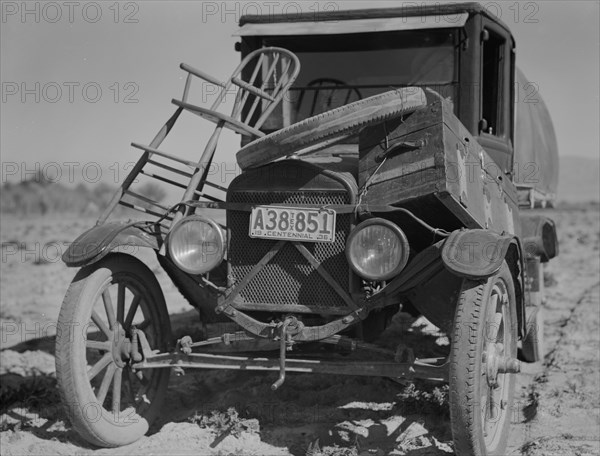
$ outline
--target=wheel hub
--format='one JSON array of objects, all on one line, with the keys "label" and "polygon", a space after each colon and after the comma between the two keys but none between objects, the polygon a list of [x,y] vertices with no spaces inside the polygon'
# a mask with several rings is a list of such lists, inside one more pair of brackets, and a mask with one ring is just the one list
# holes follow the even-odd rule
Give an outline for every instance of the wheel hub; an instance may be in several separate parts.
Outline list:
[{"label": "wheel hub", "polygon": [[501,357],[500,352],[498,345],[502,345],[497,343],[489,343],[487,346],[484,359],[485,364],[486,378],[489,388],[495,388],[499,386],[497,376],[498,378],[498,372],[499,358]]},{"label": "wheel hub", "polygon": [[484,354],[484,358],[486,378],[488,384],[490,388],[495,388],[499,387],[498,374],[515,373],[521,372],[521,362],[514,358],[503,356],[504,348],[502,343],[489,343]]},{"label": "wheel hub", "polygon": [[126,365],[130,358],[131,342],[122,326],[119,322],[116,322],[112,334],[112,358],[117,367],[122,368]]}]

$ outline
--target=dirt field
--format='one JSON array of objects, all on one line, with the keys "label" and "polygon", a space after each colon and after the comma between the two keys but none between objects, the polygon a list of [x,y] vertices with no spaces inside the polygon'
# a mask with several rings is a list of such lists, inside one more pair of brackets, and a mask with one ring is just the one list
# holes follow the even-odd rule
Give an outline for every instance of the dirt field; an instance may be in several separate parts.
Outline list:
[{"label": "dirt field", "polygon": [[[148,436],[129,446],[111,450],[91,448],[72,431],[59,404],[54,377],[53,335],[62,298],[75,271],[67,268],[57,259],[67,244],[94,221],[90,219],[72,218],[15,219],[3,215],[1,223],[2,256],[0,297],[2,305],[0,314],[2,349],[0,356],[0,442],[2,455],[33,454],[133,454],[369,455],[453,455],[448,418],[447,389],[442,385],[403,386],[386,379],[297,375],[290,374],[283,387],[274,394],[269,387],[277,374],[252,374],[222,371],[187,371],[185,376],[172,376],[164,414]],[[519,376],[508,454],[556,456],[600,454],[600,213],[597,205],[584,208],[546,211],[558,222],[561,255],[551,262],[546,274],[546,355],[543,363],[528,365]],[[176,330],[194,315],[157,265],[151,263],[163,286]],[[393,344],[399,336],[432,341],[422,319],[410,322],[412,327],[401,335],[397,326],[385,332],[381,344]],[[227,432],[228,427],[211,418],[213,410],[225,414],[230,407],[229,423],[238,423],[239,432]],[[406,321],[407,315],[400,314],[395,322]]]}]

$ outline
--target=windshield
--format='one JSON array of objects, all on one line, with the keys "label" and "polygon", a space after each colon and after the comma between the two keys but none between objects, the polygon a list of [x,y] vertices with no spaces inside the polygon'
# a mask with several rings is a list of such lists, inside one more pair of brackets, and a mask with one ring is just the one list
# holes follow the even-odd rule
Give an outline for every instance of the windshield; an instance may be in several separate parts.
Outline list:
[{"label": "windshield", "polygon": [[285,47],[295,53],[301,61],[300,73],[284,103],[264,126],[268,129],[276,129],[349,103],[399,87],[412,86],[430,87],[454,100],[457,80],[457,56],[455,31],[445,30],[422,30],[381,34],[367,34],[324,36],[283,37],[263,40],[265,45]]}]

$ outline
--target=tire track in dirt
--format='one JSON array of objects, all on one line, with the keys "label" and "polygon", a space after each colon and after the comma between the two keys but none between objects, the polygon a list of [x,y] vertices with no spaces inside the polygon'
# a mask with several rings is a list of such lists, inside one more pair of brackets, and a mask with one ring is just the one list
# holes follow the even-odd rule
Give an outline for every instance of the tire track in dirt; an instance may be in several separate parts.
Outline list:
[{"label": "tire track in dirt", "polygon": [[597,368],[599,360],[598,350],[600,346],[598,308],[598,297],[600,290],[600,281],[584,289],[568,310],[568,313],[551,326],[552,331],[558,332],[544,358],[543,364],[537,373],[526,375],[531,383],[522,386],[526,391],[526,401],[519,414],[522,423],[512,436],[509,454],[519,454],[525,456],[542,456],[595,455],[600,454],[598,391],[600,386],[597,375]]},{"label": "tire track in dirt", "polygon": [[561,211],[551,210],[540,212],[556,220],[559,238],[560,252],[558,257],[545,264],[546,300],[543,306],[545,317],[544,333],[546,346],[544,362],[523,365],[522,373],[517,376],[516,405],[514,411],[508,451],[508,455],[545,456],[558,456],[600,454],[600,379],[597,374],[600,363],[600,317],[599,310],[600,232],[599,228],[600,216],[596,207]]},{"label": "tire track in dirt", "polygon": [[547,374],[551,367],[555,366],[558,367],[556,362],[562,342],[567,338],[569,334],[566,329],[576,318],[579,307],[589,296],[593,292],[600,286],[600,282],[599,281],[585,290],[584,291],[571,308],[569,314],[560,325],[560,333],[558,338],[551,350],[546,353],[544,357],[544,375]]}]

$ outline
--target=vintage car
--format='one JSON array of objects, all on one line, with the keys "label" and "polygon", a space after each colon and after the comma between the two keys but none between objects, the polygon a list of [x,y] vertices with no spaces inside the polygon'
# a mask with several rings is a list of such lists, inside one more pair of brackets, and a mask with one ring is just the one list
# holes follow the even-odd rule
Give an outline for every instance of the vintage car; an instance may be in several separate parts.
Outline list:
[{"label": "vintage car", "polygon": [[[225,83],[184,63],[186,86],[173,114],[149,145],[132,144],[144,153],[93,228],[82,234],[62,257],[69,267],[81,267],[69,289],[60,312],[56,351],[58,385],[74,427],[87,441],[103,447],[130,444],[148,431],[151,420],[161,412],[170,372],[193,368],[274,371],[273,390],[284,387],[287,372],[380,376],[403,381],[420,378],[448,383],[453,446],[457,455],[502,455],[506,449],[516,376],[523,361],[534,362],[542,357],[543,265],[558,253],[555,223],[531,209],[553,204],[557,182],[557,148],[550,118],[540,96],[515,66],[515,42],[507,26],[476,3],[279,16],[246,16],[241,19],[236,49],[241,52],[242,62]],[[415,356],[415,349],[398,340],[395,349],[383,348],[376,341],[399,311],[424,316],[450,339],[446,356]],[[145,248],[155,251],[160,265],[200,316],[197,332],[172,340],[166,302],[154,272],[131,252]],[[215,124],[199,161],[192,161],[158,148],[184,110]],[[210,171],[223,128],[242,134],[242,146],[236,155],[241,172],[227,185],[210,181]],[[153,180],[181,191],[177,204],[166,205],[135,189],[143,180]],[[220,90],[210,108],[191,103],[190,84],[198,78]],[[143,212],[145,220],[109,220],[118,204]],[[368,357],[338,356],[339,351],[368,353]]]}]

